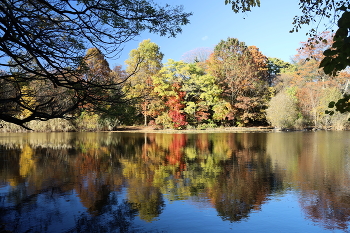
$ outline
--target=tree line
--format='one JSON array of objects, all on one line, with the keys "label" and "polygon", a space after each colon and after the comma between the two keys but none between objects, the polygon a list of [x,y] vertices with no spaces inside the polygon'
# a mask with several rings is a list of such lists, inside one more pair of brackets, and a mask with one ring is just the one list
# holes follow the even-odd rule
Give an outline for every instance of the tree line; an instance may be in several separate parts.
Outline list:
[{"label": "tree line", "polygon": [[126,94],[126,102],[133,101],[134,122],[122,122],[126,124],[135,123],[142,124],[141,115],[145,125],[154,125],[160,128],[186,129],[225,126],[254,126],[269,125],[281,128],[303,128],[307,127],[344,129],[348,127],[348,115],[336,112],[333,116],[325,113],[329,108],[329,102],[339,99],[348,92],[348,85],[350,73],[346,70],[339,72],[336,78],[327,74],[319,67],[324,56],[322,52],[331,47],[333,43],[331,32],[325,32],[317,36],[325,38],[321,43],[302,42],[297,54],[292,58],[292,62],[286,62],[276,58],[268,58],[255,46],[249,46],[235,38],[220,41],[206,60],[198,61],[197,56],[202,50],[194,50],[192,62],[168,60],[165,64],[161,63],[163,55],[157,45],[149,40],[145,40],[140,43],[138,48],[131,51],[129,59],[125,62],[127,66],[126,74],[137,69],[138,73],[129,78],[123,87]]},{"label": "tree line", "polygon": [[[84,74],[84,78],[98,83],[102,85],[106,83],[118,83],[119,91],[106,89],[96,93],[91,97],[95,100],[82,106],[75,113],[71,129],[82,130],[112,130],[121,125],[146,125],[161,129],[200,129],[221,127],[270,126],[281,128],[303,129],[309,127],[327,129],[345,129],[349,126],[348,115],[337,112],[332,115],[326,114],[330,102],[338,99],[348,92],[350,73],[346,70],[339,73],[336,78],[326,74],[319,66],[324,56],[323,51],[332,45],[332,35],[328,31],[321,34],[326,39],[321,43],[302,42],[297,54],[292,58],[292,62],[286,62],[280,59],[267,57],[255,46],[249,46],[235,38],[228,38],[219,42],[211,53],[204,59],[198,59],[205,49],[196,49],[187,54],[187,62],[169,59],[166,63],[162,63],[163,55],[158,45],[148,39],[140,42],[138,48],[131,50],[124,70],[121,65],[110,69],[108,62],[100,50],[96,48],[89,49],[85,56],[85,62],[88,67],[89,72]],[[102,99],[112,99],[118,97],[118,103],[111,103],[97,100]],[[29,91],[39,86],[22,86],[23,91]],[[36,98],[28,100],[36,103]],[[28,114],[25,109],[20,114]]]},{"label": "tree line", "polygon": [[[182,31],[182,27],[187,24],[192,13],[185,13],[182,6],[161,6],[150,1],[138,0],[116,2],[112,0],[96,1],[78,1],[73,4],[68,1],[35,1],[19,0],[0,2],[0,39],[0,119],[30,129],[36,124],[35,120],[46,121],[52,119],[70,119],[75,124],[64,127],[68,129],[75,128],[83,129],[104,121],[103,127],[113,128],[116,124],[152,124],[162,128],[177,128],[260,125],[269,123],[278,127],[291,127],[309,125],[326,127],[335,125],[333,118],[340,118],[339,113],[350,111],[348,104],[350,97],[346,93],[347,79],[343,77],[347,75],[350,21],[349,2],[338,0],[313,2],[300,0],[299,7],[303,15],[294,17],[293,31],[297,31],[301,26],[327,17],[332,25],[337,23],[338,30],[328,38],[318,34],[316,28],[309,31],[310,38],[291,64],[265,57],[256,47],[247,45],[235,38],[229,38],[220,42],[208,58],[203,58],[204,52],[193,58],[191,62],[169,61],[165,64],[161,64],[162,53],[155,46],[153,54],[143,44],[131,54],[125,71],[120,66],[110,70],[103,56],[112,56],[121,52],[123,44],[146,31],[164,36],[175,36]],[[314,109],[326,100],[315,85],[321,85],[323,89],[334,88],[330,95],[339,96],[328,106],[335,109],[327,112],[329,116],[322,117],[320,108]],[[250,11],[252,7],[260,6],[260,0],[249,1],[226,1],[235,13]],[[274,101],[290,107],[287,111],[273,111]],[[317,57],[313,53],[318,53],[315,48],[322,47],[326,50]],[[294,114],[280,115],[291,111]],[[338,76],[336,81],[330,76]]]}]

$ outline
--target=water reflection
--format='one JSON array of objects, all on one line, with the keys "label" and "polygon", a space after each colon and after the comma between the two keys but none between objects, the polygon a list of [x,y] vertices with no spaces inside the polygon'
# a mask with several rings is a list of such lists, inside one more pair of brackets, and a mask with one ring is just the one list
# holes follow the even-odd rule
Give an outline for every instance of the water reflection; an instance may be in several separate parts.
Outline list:
[{"label": "water reflection", "polygon": [[122,231],[142,231],[142,226],[135,224],[136,217],[152,224],[157,220],[162,220],[162,214],[167,207],[167,203],[189,200],[211,206],[223,220],[234,223],[249,219],[251,213],[260,211],[271,196],[293,190],[299,192],[299,201],[305,216],[326,229],[347,229],[350,220],[349,145],[349,132],[296,132],[292,133],[224,133],[180,134],[96,133],[60,133],[0,134],[0,229],[21,232],[29,231],[52,232],[90,232],[116,230]]},{"label": "water reflection", "polygon": [[300,190],[300,196],[299,201],[304,212],[308,218],[328,229],[348,229],[350,217],[350,186],[349,163],[350,155],[349,132],[338,132],[300,133],[290,134],[283,134],[279,136],[275,134],[269,134],[268,137],[272,143],[268,143],[268,148],[267,153],[276,161],[278,165],[286,169],[288,175],[283,179],[289,182],[294,188]]}]

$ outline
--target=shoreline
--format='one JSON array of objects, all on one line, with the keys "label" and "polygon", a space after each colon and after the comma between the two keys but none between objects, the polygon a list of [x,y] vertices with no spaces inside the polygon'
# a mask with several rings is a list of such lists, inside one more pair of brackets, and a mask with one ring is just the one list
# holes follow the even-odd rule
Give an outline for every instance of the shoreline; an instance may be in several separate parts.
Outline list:
[{"label": "shoreline", "polygon": [[189,133],[233,133],[251,133],[255,132],[259,133],[276,132],[285,132],[308,131],[344,131],[330,128],[322,129],[323,128],[306,127],[302,129],[285,129],[277,128],[269,126],[243,127],[220,127],[216,128],[196,129],[185,129],[181,130],[177,129],[158,129],[153,126],[121,126],[113,130],[108,130],[86,131],[46,131],[8,131],[2,132],[0,129],[0,133],[47,133],[70,132],[100,132],[107,133],[105,132],[134,133],[174,133],[178,134]]},{"label": "shoreline", "polygon": [[283,131],[272,127],[232,127],[218,128],[196,129],[187,129],[183,130],[169,129],[157,129],[153,127],[145,126],[124,126],[112,131],[102,131],[105,132],[127,132],[132,133],[130,132],[151,133],[198,133],[219,132],[268,132]]}]

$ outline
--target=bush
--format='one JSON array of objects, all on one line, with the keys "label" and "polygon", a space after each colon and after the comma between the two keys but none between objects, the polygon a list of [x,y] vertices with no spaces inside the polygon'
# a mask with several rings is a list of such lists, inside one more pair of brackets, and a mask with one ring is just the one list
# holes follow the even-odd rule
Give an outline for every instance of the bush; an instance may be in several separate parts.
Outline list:
[{"label": "bush", "polygon": [[[295,126],[296,121],[300,118],[299,113],[297,106],[296,100],[284,91],[280,91],[276,96],[272,97],[268,105],[268,109],[266,111],[266,117],[269,123],[273,126],[279,128],[295,128],[296,124]],[[298,122],[299,125],[303,122]]]},{"label": "bush", "polygon": [[[64,119],[51,119],[47,121],[34,120],[36,121],[33,121],[29,122],[25,125],[34,131],[39,132],[63,132],[76,131],[76,129],[73,124],[69,121]],[[4,121],[0,121],[1,129],[0,127],[0,132],[26,132],[29,131],[20,126],[10,123]]]},{"label": "bush", "polygon": [[320,118],[318,127],[328,129],[331,125],[333,129],[337,130],[341,130],[348,129],[350,125],[350,122],[348,121],[349,115],[349,113],[345,113],[343,114],[339,112],[335,111],[334,115],[331,116],[325,113],[326,110],[329,110],[328,106],[331,101],[335,101],[342,98],[342,94],[340,90],[334,87],[330,87],[332,88],[327,88],[322,90],[320,102],[317,111],[319,118]]},{"label": "bush", "polygon": [[100,117],[98,115],[86,112],[82,112],[81,115],[74,120],[74,125],[78,131],[100,131],[102,127],[99,122],[100,121]]},{"label": "bush", "polygon": [[27,130],[22,127],[12,123],[6,122],[2,120],[0,120],[0,132],[26,132]]},{"label": "bush", "polygon": [[28,127],[37,132],[63,132],[76,131],[75,127],[73,125],[70,121],[63,119],[55,118],[57,119],[51,119],[47,121],[32,121],[28,123],[27,124]]},{"label": "bush", "polygon": [[197,128],[198,129],[200,130],[212,128],[216,128],[217,126],[214,122],[210,121],[207,122],[209,123],[203,123],[198,125]]},{"label": "bush", "polygon": [[160,116],[157,117],[155,121],[157,125],[159,125],[164,129],[172,129],[173,127],[173,122],[171,118],[169,116],[167,112],[163,112]]}]

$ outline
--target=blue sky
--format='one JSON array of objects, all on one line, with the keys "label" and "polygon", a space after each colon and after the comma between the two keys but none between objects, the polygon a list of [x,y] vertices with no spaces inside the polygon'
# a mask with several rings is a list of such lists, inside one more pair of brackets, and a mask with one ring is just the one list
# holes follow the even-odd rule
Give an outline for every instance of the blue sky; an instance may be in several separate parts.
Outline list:
[{"label": "blue sky", "polygon": [[164,1],[158,0],[159,4],[183,5],[185,12],[193,12],[193,16],[190,19],[190,24],[183,27],[183,33],[174,38],[161,37],[153,34],[143,33],[133,41],[128,42],[120,55],[119,59],[108,59],[112,69],[115,65],[124,65],[124,62],[128,57],[130,50],[137,48],[139,43],[145,39],[149,39],[160,46],[161,52],[165,55],[163,60],[165,63],[168,59],[181,60],[183,54],[191,50],[201,47],[209,47],[214,48],[221,40],[225,40],[229,37],[237,38],[240,42],[245,42],[248,46],[253,45],[257,46],[264,55],[270,57],[275,57],[289,62],[291,57],[295,55],[301,42],[307,40],[306,32],[311,28],[307,26],[303,26],[299,32],[289,33],[292,28],[293,17],[301,14],[298,5],[299,0],[262,0],[261,7],[253,8],[251,12],[235,14],[229,5],[225,5],[223,0],[170,0]]}]

